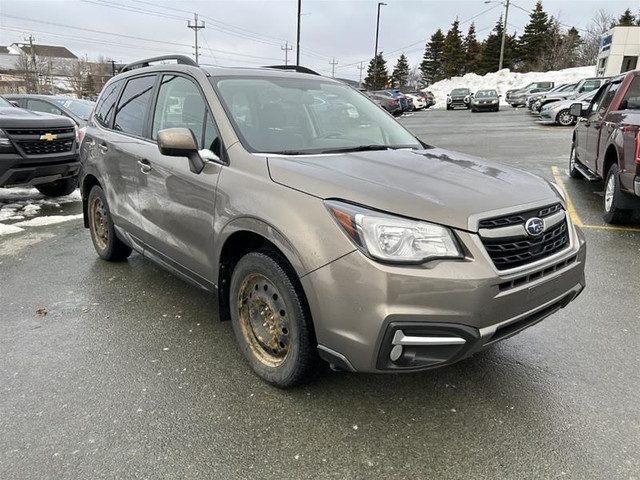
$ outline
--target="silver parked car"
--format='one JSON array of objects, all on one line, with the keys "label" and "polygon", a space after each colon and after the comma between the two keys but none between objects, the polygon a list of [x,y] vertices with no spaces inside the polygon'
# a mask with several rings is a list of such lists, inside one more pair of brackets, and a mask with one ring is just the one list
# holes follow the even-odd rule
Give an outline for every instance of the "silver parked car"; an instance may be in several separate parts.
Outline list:
[{"label": "silver parked car", "polygon": [[337,369],[365,372],[415,371],[448,365],[523,330],[569,304],[584,288],[585,242],[582,233],[572,224],[560,189],[539,177],[481,159],[425,145],[361,93],[330,78],[271,68],[247,69],[198,66],[188,57],[175,57],[179,64],[148,65],[161,57],[131,64],[106,85],[91,116],[81,148],[83,213],[97,254],[105,260],[124,260],[135,250],[219,298],[219,319],[230,319],[242,354],[258,376],[282,388],[307,380],[321,357]]},{"label": "silver parked car", "polygon": [[538,122],[542,124],[554,124],[564,126],[570,126],[576,124],[577,118],[570,113],[570,108],[573,103],[581,102],[586,110],[597,91],[597,90],[584,93],[575,99],[571,99],[553,102],[545,105],[541,109]]}]

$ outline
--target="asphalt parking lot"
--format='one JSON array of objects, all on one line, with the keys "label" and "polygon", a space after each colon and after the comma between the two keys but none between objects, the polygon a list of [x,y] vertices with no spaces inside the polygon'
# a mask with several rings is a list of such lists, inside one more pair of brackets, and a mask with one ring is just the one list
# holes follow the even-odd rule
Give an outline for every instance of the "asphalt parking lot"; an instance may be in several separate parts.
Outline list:
[{"label": "asphalt parking lot", "polygon": [[[366,375],[326,372],[306,387],[283,392],[266,385],[250,372],[237,349],[230,324],[218,322],[215,300],[135,254],[125,263],[112,264],[99,260],[79,217],[79,196],[47,203],[34,191],[0,190],[0,213],[13,209],[16,219],[0,221],[16,230],[0,238],[0,479],[180,479],[324,479],[640,479],[640,418],[638,274],[640,270],[640,221],[614,230],[603,223],[600,212],[602,184],[568,179],[566,171],[572,129],[538,126],[524,111],[507,108],[498,113],[435,110],[405,115],[400,121],[426,142],[503,162],[563,183],[588,241],[587,289],[575,302],[540,324],[465,361],[444,369],[405,375]],[[40,210],[27,215],[28,204]],[[53,216],[57,221],[35,220]]]}]

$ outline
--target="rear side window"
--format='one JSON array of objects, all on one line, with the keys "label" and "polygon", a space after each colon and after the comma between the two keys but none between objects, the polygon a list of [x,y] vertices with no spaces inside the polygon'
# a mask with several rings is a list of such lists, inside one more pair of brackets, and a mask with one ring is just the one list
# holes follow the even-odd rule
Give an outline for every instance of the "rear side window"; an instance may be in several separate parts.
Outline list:
[{"label": "rear side window", "polygon": [[595,90],[599,88],[601,84],[601,80],[586,80],[581,89],[582,92],[587,92]]},{"label": "rear side window", "polygon": [[118,80],[105,87],[96,105],[94,118],[96,122],[105,127],[109,127],[115,107],[115,103],[123,83],[123,80]]},{"label": "rear side window", "polygon": [[145,120],[152,95],[153,88],[156,80],[156,75],[147,76],[134,78],[128,81],[121,96],[116,109],[114,124],[114,129],[121,132],[142,137],[144,133]]},{"label": "rear side window", "polygon": [[620,109],[640,109],[640,76],[636,76],[631,83],[621,102]]}]

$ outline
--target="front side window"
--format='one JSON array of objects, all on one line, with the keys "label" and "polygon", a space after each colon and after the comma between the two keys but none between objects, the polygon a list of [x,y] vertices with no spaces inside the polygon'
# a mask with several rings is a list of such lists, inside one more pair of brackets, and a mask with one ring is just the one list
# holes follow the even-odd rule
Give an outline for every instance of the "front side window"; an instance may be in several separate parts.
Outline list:
[{"label": "front side window", "polygon": [[212,82],[244,146],[250,151],[266,153],[304,154],[337,152],[358,149],[423,148],[417,139],[368,98],[346,85],[322,79],[296,78],[273,77],[264,78],[246,77],[222,78]]},{"label": "front side window", "polygon": [[95,109],[94,120],[101,125],[105,127],[109,127],[115,108],[115,103],[121,88],[125,80],[118,80],[111,83],[104,88],[99,98]]},{"label": "front side window", "polygon": [[152,129],[152,139],[156,140],[159,131],[169,128],[190,128],[197,140],[199,149],[206,148],[220,156],[220,142],[218,132],[206,106],[206,102],[196,84],[187,78],[176,75],[164,75],[161,82],[154,114]]},{"label": "front side window", "polygon": [[156,78],[155,74],[150,76],[139,77],[128,80],[117,106],[113,128],[118,131],[141,137],[144,133],[144,128],[145,120],[149,105],[151,101],[152,93]]},{"label": "front side window", "polygon": [[[603,115],[604,113],[610,105],[612,101],[620,86],[620,82],[609,84],[608,88],[605,89],[603,93],[599,98],[598,102],[597,109],[599,115]],[[593,111],[595,111],[596,106],[594,105]]]},{"label": "front side window", "polygon": [[64,115],[61,109],[56,106],[44,101],[35,99],[29,99],[28,104],[28,109],[33,111],[46,113],[58,115]]},{"label": "front side window", "polygon": [[587,80],[583,85],[581,89],[582,92],[587,92],[595,90],[600,87],[601,83],[600,80]]}]

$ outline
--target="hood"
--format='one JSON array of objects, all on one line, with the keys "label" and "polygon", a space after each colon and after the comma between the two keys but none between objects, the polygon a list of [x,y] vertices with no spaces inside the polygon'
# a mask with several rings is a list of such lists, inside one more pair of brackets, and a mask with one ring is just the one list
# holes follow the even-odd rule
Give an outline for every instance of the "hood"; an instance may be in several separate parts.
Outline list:
[{"label": "hood", "polygon": [[75,122],[67,117],[45,113],[35,112],[20,108],[14,107],[8,107],[6,108],[0,108],[0,128],[61,128],[75,126]]},{"label": "hood", "polygon": [[534,202],[559,201],[558,197],[545,180],[532,174],[474,157],[437,148],[423,150],[394,150],[325,155],[268,157],[268,164],[271,177],[274,182],[325,199],[339,199],[410,218],[421,219],[464,230],[469,228],[468,216]]},{"label": "hood", "polygon": [[575,91],[568,91],[570,92],[554,93],[546,94],[546,98],[549,99],[566,99],[570,96],[575,94]]}]

